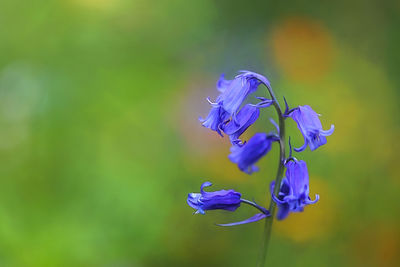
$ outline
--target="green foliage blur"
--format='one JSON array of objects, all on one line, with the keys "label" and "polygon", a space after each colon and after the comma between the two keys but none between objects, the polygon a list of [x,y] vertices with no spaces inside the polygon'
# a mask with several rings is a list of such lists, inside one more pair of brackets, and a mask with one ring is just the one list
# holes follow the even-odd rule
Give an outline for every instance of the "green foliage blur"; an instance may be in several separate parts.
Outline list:
[{"label": "green foliage blur", "polygon": [[[335,133],[328,138],[328,144],[312,153],[308,150],[296,156],[307,161],[310,174],[311,195],[320,194],[320,202],[301,213],[292,214],[284,221],[275,221],[269,254],[269,266],[396,266],[400,260],[400,167],[395,154],[400,148],[399,100],[400,68],[400,1],[318,1],[154,0],[77,0],[45,1],[1,0],[0,8],[0,266],[255,266],[263,234],[263,222],[229,228],[219,228],[213,223],[225,223],[250,217],[256,212],[246,205],[236,212],[210,211],[206,216],[192,215],[193,210],[186,204],[187,192],[198,192],[201,182],[212,181],[213,189],[232,188],[261,204],[269,204],[268,185],[276,173],[278,147],[259,162],[260,172],[250,176],[242,173],[228,159],[229,141],[200,126],[198,117],[207,115],[209,107],[205,97],[216,97],[215,82],[223,71],[230,79],[238,70],[247,69],[267,75],[279,99],[285,96],[292,107],[307,104],[322,115],[321,120],[325,129],[335,123]],[[273,129],[267,118],[275,115],[273,109],[266,109],[249,134]],[[288,132],[295,146],[301,146],[302,138],[294,123],[288,120]]]}]

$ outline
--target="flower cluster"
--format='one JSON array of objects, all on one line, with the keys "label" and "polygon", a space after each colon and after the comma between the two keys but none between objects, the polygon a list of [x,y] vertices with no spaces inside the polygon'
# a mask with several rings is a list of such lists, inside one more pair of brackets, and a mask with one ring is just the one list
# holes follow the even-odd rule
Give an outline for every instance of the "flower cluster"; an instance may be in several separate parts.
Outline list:
[{"label": "flower cluster", "polygon": [[267,98],[258,97],[259,102],[255,104],[247,104],[243,106],[243,103],[250,94],[256,91],[261,82],[270,84],[265,77],[255,73],[247,71],[243,71],[232,80],[225,80],[222,74],[217,84],[217,89],[220,93],[216,100],[215,104],[208,99],[211,105],[211,109],[208,115],[205,119],[199,118],[203,126],[209,128],[214,131],[223,136],[222,132],[229,136],[231,143],[240,145],[243,143],[238,139],[245,131],[249,127],[258,119],[260,113],[259,109],[261,108],[270,106],[273,102]]},{"label": "flower cluster", "polygon": [[[240,170],[248,174],[258,171],[258,167],[254,165],[270,151],[274,142],[280,142],[280,157],[281,161],[276,180],[271,182],[270,186],[272,206],[274,202],[278,207],[277,219],[281,220],[287,217],[290,212],[302,212],[305,206],[316,203],[319,199],[318,194],[313,201],[309,195],[309,177],[306,163],[293,157],[289,140],[290,152],[289,158],[285,158],[285,143],[284,134],[285,120],[289,118],[293,119],[304,138],[304,144],[299,148],[293,149],[297,152],[304,151],[309,145],[311,152],[328,142],[326,138],[334,132],[334,125],[328,130],[323,130],[318,114],[308,105],[300,106],[290,109],[285,99],[286,111],[282,112],[273,92],[269,81],[262,75],[248,71],[242,71],[232,80],[226,80],[222,74],[216,86],[220,93],[214,102],[207,98],[211,106],[211,110],[205,119],[199,118],[203,126],[208,128],[222,136],[228,136],[232,146],[228,158],[237,165]],[[211,186],[211,182],[206,182],[201,185],[200,193],[189,193],[187,200],[188,205],[195,209],[195,213],[205,214],[206,210],[220,209],[230,211],[234,211],[239,208],[242,203],[252,206],[260,211],[252,217],[243,221],[218,225],[229,226],[254,222],[274,215],[265,208],[253,202],[243,198],[241,194],[231,189],[208,192],[204,191],[204,187]],[[258,120],[261,109],[274,105],[279,117],[279,126],[272,121],[278,131],[269,133],[259,132],[247,140],[241,140],[242,134]],[[263,84],[269,92],[270,98],[262,97],[258,89]],[[286,168],[286,175],[282,177],[284,168]],[[277,183],[280,188],[275,188]]]}]

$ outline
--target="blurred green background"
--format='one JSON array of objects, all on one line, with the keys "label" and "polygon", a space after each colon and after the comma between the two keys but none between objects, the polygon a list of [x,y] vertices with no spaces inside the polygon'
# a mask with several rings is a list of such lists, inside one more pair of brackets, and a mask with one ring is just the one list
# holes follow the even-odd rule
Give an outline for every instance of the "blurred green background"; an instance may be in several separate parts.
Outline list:
[{"label": "blurred green background", "polygon": [[[263,231],[263,222],[230,228],[220,228],[213,225],[247,218],[256,212],[245,206],[236,212],[210,211],[206,216],[192,215],[193,210],[186,204],[187,192],[198,192],[201,182],[208,180],[214,183],[213,189],[234,188],[248,198],[267,205],[267,186],[276,173],[278,149],[276,145],[259,163],[261,171],[251,176],[242,173],[228,159],[229,141],[200,126],[198,117],[207,115],[209,107],[205,97],[216,97],[215,83],[222,71],[231,79],[241,68],[255,71],[268,76],[280,100],[284,95],[292,106],[309,104],[319,113],[325,130],[333,123],[336,128],[326,145],[312,153],[308,150],[296,156],[308,162],[311,192],[321,197],[317,204],[274,225],[269,256],[270,266],[396,266],[400,260],[400,167],[396,154],[399,148],[400,1],[262,1],[106,0],[20,1],[1,0],[0,8],[0,266],[255,266]],[[267,116],[275,116],[273,109],[266,109],[262,117],[249,133],[272,130]],[[301,145],[301,136],[293,122],[288,120],[288,132],[295,146]]]}]

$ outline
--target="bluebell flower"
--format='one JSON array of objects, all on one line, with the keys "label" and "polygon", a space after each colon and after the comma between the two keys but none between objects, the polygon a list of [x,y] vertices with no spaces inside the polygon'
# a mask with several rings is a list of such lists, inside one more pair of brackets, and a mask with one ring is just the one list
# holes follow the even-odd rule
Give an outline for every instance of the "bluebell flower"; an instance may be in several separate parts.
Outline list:
[{"label": "bluebell flower", "polygon": [[222,190],[211,192],[205,192],[204,187],[213,185],[209,182],[204,182],[201,186],[200,193],[192,193],[188,194],[187,202],[192,208],[196,209],[195,214],[199,213],[204,215],[206,210],[210,210],[221,209],[231,211],[235,211],[239,207],[242,202],[246,204],[250,205],[262,212],[258,213],[251,217],[247,219],[241,221],[225,224],[216,224],[222,226],[231,226],[245,224],[255,222],[270,216],[270,212],[268,210],[254,202],[241,198],[241,194],[231,189],[229,190]]},{"label": "bluebell flower", "polygon": [[306,149],[308,144],[312,151],[323,145],[327,143],[326,137],[332,134],[334,130],[334,125],[331,125],[330,129],[326,131],[322,129],[322,126],[317,113],[309,106],[305,105],[306,106],[300,106],[291,110],[287,116],[291,117],[296,123],[304,138],[304,143],[302,147],[293,149],[297,152],[300,152]]},{"label": "bluebell flower", "polygon": [[311,200],[309,196],[309,179],[307,167],[305,162],[301,160],[299,161],[295,159],[288,161],[285,165],[287,169],[286,172],[286,177],[282,181],[279,193],[277,198],[273,193],[275,185],[275,181],[271,182],[270,189],[272,196],[273,201],[277,202],[278,208],[277,219],[281,220],[286,218],[290,212],[302,212],[305,206],[307,205],[316,203],[319,199],[319,197],[317,194],[315,200]]},{"label": "bluebell flower", "polygon": [[205,192],[204,187],[212,186],[212,182],[204,182],[201,186],[200,193],[189,193],[187,200],[188,205],[197,210],[195,213],[205,214],[205,210],[210,210],[221,209],[230,211],[234,211],[240,206],[241,202],[241,193],[235,191],[231,189],[229,190],[222,190],[211,192]]},{"label": "bluebell flower", "polygon": [[[225,129],[229,132],[227,135],[231,135],[232,131],[236,133],[230,137],[232,143],[240,142],[236,139],[244,132],[240,132],[239,128],[246,130],[259,116],[255,114],[260,112],[254,108],[262,108],[270,106],[273,102],[271,100],[261,97],[257,97],[261,102],[254,104],[248,104],[241,108],[244,101],[249,94],[257,90],[258,86],[262,83],[269,84],[269,81],[263,76],[253,72],[243,71],[232,80],[226,80],[223,73],[216,85],[218,91],[221,93],[214,102],[208,100],[212,106],[212,107],[206,119],[200,118],[203,126],[215,131],[222,136],[222,130]],[[229,126],[224,126],[230,121]]]},{"label": "bluebell flower", "polygon": [[253,172],[258,171],[258,167],[253,165],[261,158],[268,153],[271,148],[272,141],[276,141],[275,137],[267,135],[266,133],[257,133],[251,138],[250,138],[248,142],[242,145],[233,145],[231,148],[231,153],[229,156],[229,158],[232,162],[237,164],[240,170],[250,175]]},{"label": "bluebell flower", "polygon": [[235,118],[235,120],[231,120],[228,124],[222,126],[223,132],[228,135],[233,145],[234,144],[239,144],[243,143],[238,139],[246,130],[249,127],[257,120],[260,114],[259,108],[253,105],[247,104],[241,109]]}]

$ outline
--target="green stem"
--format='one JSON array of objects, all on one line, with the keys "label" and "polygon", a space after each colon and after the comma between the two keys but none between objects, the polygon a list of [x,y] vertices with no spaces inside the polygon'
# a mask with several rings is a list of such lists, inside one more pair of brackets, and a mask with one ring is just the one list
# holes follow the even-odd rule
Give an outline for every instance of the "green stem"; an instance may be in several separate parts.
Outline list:
[{"label": "green stem", "polygon": [[[285,123],[282,111],[271,87],[266,85],[268,90],[271,97],[274,102],[274,106],[276,110],[277,114],[279,118],[279,135],[280,139],[279,142],[280,146],[280,150],[279,163],[275,181],[274,194],[276,196],[278,196],[279,191],[284,169],[284,163],[286,158],[285,153]],[[267,254],[269,242],[271,234],[272,226],[276,211],[276,204],[271,197],[269,209],[271,216],[265,219],[264,236],[263,242],[262,244],[260,258],[258,264],[259,267],[263,267],[265,265]]]}]

